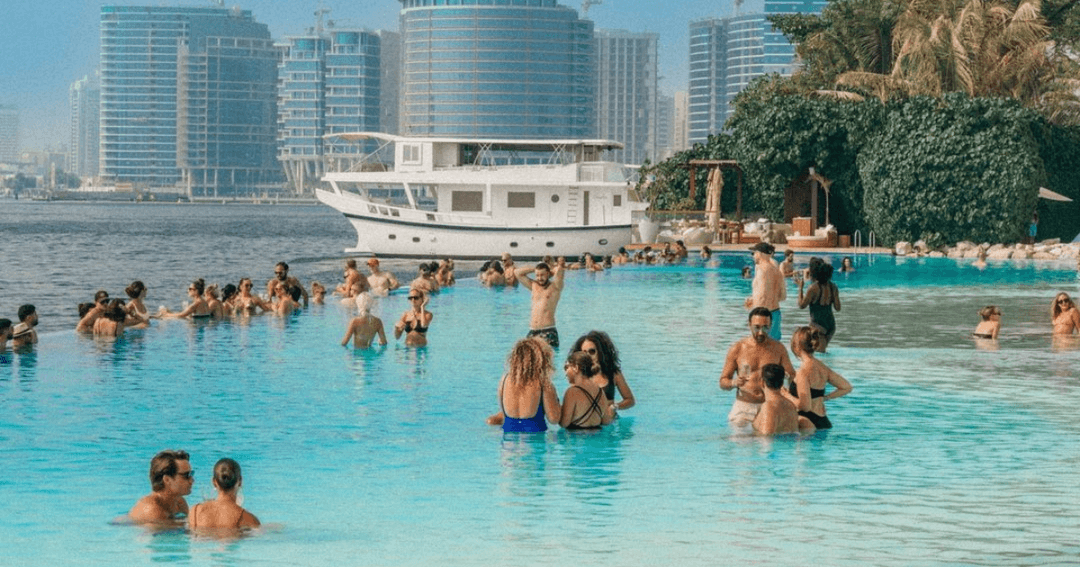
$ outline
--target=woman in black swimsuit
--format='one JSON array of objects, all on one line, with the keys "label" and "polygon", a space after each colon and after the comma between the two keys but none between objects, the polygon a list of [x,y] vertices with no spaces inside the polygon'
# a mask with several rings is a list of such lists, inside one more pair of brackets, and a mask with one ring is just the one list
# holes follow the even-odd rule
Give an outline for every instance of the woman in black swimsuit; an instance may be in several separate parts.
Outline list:
[{"label": "woman in black swimsuit", "polygon": [[567,379],[571,386],[564,392],[560,421],[560,425],[566,429],[594,429],[610,423],[614,418],[615,413],[614,406],[605,395],[602,389],[593,382],[592,377],[600,371],[599,367],[588,354],[580,351],[571,353],[564,367]]},{"label": "woman in black swimsuit", "polygon": [[[852,391],[852,386],[848,381],[813,356],[821,337],[819,332],[811,327],[803,326],[794,331],[791,343],[791,350],[800,359],[800,366],[790,388],[789,400],[795,403],[800,415],[806,417],[819,429],[827,429],[832,427],[826,414],[824,401],[844,396]],[[826,395],[825,391],[826,384],[831,384],[835,389]]]},{"label": "woman in black swimsuit", "polygon": [[616,410],[622,410],[632,408],[636,403],[633,392],[628,385],[621,369],[618,351],[607,333],[600,331],[593,330],[576,340],[570,352],[572,353],[581,351],[591,356],[600,369],[592,379],[604,392],[610,401],[615,403],[616,389],[621,399],[616,406]]},{"label": "woman in black swimsuit", "polygon": [[394,328],[395,340],[405,333],[405,345],[416,347],[427,346],[426,334],[434,314],[425,310],[428,302],[428,296],[422,291],[414,288],[409,290],[408,299],[411,308],[404,312],[401,318]]},{"label": "woman in black swimsuit", "polygon": [[203,502],[192,507],[188,515],[189,529],[228,529],[251,528],[260,526],[260,521],[252,514],[240,506],[240,492],[242,485],[242,478],[240,466],[234,459],[224,458],[215,463],[212,482],[218,493],[216,499]]}]

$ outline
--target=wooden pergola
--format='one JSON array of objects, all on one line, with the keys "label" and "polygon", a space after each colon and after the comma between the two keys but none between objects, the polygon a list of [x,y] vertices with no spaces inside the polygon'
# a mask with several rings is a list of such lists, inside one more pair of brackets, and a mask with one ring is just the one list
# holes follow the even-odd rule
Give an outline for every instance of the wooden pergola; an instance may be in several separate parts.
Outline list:
[{"label": "wooden pergola", "polygon": [[[718,169],[722,171],[726,169],[730,170],[734,170],[738,173],[737,188],[737,197],[736,220],[742,220],[742,204],[743,172],[737,161],[733,160],[711,160],[695,159],[689,161],[686,165],[689,169],[689,198],[694,199],[696,192],[696,172],[699,167],[703,167],[709,170]],[[719,197],[717,203],[718,210],[716,211],[719,216],[721,207]]]}]

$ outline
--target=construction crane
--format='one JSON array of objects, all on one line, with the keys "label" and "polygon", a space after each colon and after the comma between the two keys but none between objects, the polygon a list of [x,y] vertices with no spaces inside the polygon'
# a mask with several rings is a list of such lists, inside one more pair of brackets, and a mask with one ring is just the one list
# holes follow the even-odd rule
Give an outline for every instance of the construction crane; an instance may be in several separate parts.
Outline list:
[{"label": "construction crane", "polygon": [[582,4],[581,13],[581,17],[584,18],[586,17],[589,9],[592,5],[597,5],[602,3],[602,0],[583,0]]},{"label": "construction crane", "polygon": [[[320,2],[320,7],[313,13],[317,18],[317,24],[315,32],[317,36],[323,34],[323,19],[325,15],[330,13],[331,11],[329,8],[323,7]],[[332,27],[333,23],[331,22],[330,26]]]}]

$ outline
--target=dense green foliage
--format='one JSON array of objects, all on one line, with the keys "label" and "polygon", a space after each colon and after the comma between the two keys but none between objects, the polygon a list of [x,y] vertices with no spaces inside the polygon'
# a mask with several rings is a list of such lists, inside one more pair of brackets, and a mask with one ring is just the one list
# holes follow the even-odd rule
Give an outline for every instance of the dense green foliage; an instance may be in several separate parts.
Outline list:
[{"label": "dense green foliage", "polygon": [[735,100],[736,111],[728,124],[734,144],[734,154],[746,172],[748,181],[760,201],[762,210],[772,219],[783,218],[784,190],[811,166],[832,182],[830,193],[830,219],[840,233],[849,234],[866,227],[862,211],[863,188],[856,165],[856,156],[865,136],[880,119],[880,104],[872,102],[856,103],[823,98],[808,98],[783,89],[784,80],[775,76],[757,80]]},{"label": "dense green foliage", "polygon": [[857,160],[861,177],[866,190],[864,204],[868,222],[881,242],[925,240],[932,247],[961,240],[988,241],[1019,241],[1036,204],[1037,188],[1046,180],[1038,145],[1032,130],[1039,117],[1014,101],[1002,99],[970,98],[953,92],[941,100],[929,97],[914,97],[888,106],[883,127],[860,152]]},{"label": "dense green foliage", "polygon": [[1038,209],[1040,220],[1038,230],[1038,239],[1059,238],[1067,242],[1076,237],[1080,230],[1080,129],[1053,125],[1041,122],[1034,129],[1034,134],[1039,145],[1040,153],[1046,172],[1046,188],[1073,199],[1072,203],[1038,199]]},{"label": "dense green foliage", "polygon": [[[670,159],[653,164],[646,162],[641,169],[641,179],[649,181],[645,194],[653,210],[704,210],[706,202],[708,179],[708,168],[698,168],[695,183],[695,195],[693,200],[689,200],[689,169],[686,165],[692,160],[721,160],[736,159],[732,151],[732,140],[729,134],[719,133],[710,136],[706,144],[696,144],[691,148],[678,153]],[[737,205],[737,193],[738,173],[732,170],[724,170],[724,187],[721,198],[721,209],[726,216],[731,216]],[[748,205],[749,192],[744,188],[744,211]]]}]

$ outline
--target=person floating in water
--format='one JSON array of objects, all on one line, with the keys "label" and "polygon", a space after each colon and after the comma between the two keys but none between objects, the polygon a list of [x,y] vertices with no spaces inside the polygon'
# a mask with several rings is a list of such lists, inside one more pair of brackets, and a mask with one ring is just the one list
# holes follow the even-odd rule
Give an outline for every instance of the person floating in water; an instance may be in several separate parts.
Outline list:
[{"label": "person floating in water", "polygon": [[486,419],[489,425],[501,425],[504,432],[534,433],[547,431],[545,419],[552,424],[559,423],[562,416],[559,398],[551,379],[554,370],[552,348],[540,338],[526,338],[518,341],[512,349],[507,361],[507,371],[500,381],[497,390],[500,412]]},{"label": "person floating in water", "polygon": [[1056,296],[1051,310],[1053,329],[1053,335],[1071,335],[1080,331],[1080,313],[1077,309],[1075,304],[1067,293],[1061,292]]},{"label": "person floating in water", "polygon": [[31,304],[26,304],[19,307],[17,314],[20,322],[12,329],[12,348],[25,348],[38,343],[38,335],[34,328],[38,323],[38,317],[35,306]]},{"label": "person floating in water", "polygon": [[761,369],[767,364],[780,364],[785,372],[790,376],[794,376],[795,372],[784,346],[769,336],[769,331],[772,325],[770,311],[764,307],[755,307],[749,314],[748,322],[751,335],[730,346],[719,381],[720,389],[727,391],[736,388],[736,399],[728,416],[729,422],[733,427],[742,428],[750,424],[758,414],[765,399],[761,374]]},{"label": "person floating in water", "polygon": [[973,338],[982,339],[997,340],[1000,331],[1002,311],[999,307],[991,305],[983,308],[978,312],[982,319],[972,334]]},{"label": "person floating in water", "polygon": [[785,370],[780,364],[767,364],[762,367],[761,372],[764,388],[764,402],[752,423],[755,432],[767,435],[793,433],[812,433],[815,429],[813,424],[805,417],[799,415],[794,404],[784,396],[782,389],[785,376]]},{"label": "person floating in water", "polygon": [[127,514],[132,522],[144,524],[166,524],[175,522],[188,515],[188,505],[183,496],[190,495],[194,482],[193,471],[188,453],[184,451],[168,450],[160,452],[152,458],[149,475],[152,489],[152,493],[140,499]]},{"label": "person floating in water", "polygon": [[261,525],[258,518],[242,507],[239,494],[243,483],[240,465],[234,459],[222,458],[214,465],[212,483],[218,494],[216,499],[204,501],[192,507],[188,519],[188,524],[191,529],[223,529],[253,528]]},{"label": "person floating in water", "polygon": [[[516,270],[516,276],[522,285],[530,290],[532,295],[532,307],[530,319],[530,329],[527,336],[532,337],[538,336],[544,339],[551,347],[555,348],[559,347],[559,338],[555,321],[555,313],[564,286],[565,276],[565,261],[561,260],[553,269],[546,263],[542,262],[537,264],[535,268]],[[535,273],[536,279],[528,277],[529,273]]]}]

